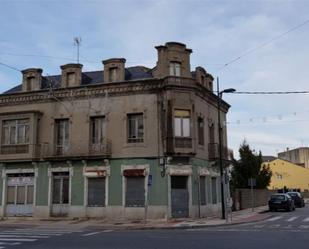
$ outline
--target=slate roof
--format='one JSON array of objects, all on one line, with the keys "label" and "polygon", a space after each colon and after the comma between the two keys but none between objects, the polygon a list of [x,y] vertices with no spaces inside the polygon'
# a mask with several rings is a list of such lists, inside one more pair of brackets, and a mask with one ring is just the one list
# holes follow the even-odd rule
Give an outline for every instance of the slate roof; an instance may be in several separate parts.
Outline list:
[{"label": "slate roof", "polygon": [[[126,81],[142,79],[146,79],[153,78],[153,76],[150,69],[146,67],[142,66],[136,66],[132,67],[129,67],[125,69],[125,79]],[[82,81],[81,85],[89,85],[94,84],[103,83],[104,73],[102,70],[101,71],[97,71],[85,72],[82,73]],[[47,89],[50,83],[52,84],[54,88],[59,88],[61,84],[61,75],[55,75],[53,76],[43,76],[42,81],[42,89]],[[2,94],[7,94],[14,93],[22,91],[22,84],[16,86],[5,92]]]}]

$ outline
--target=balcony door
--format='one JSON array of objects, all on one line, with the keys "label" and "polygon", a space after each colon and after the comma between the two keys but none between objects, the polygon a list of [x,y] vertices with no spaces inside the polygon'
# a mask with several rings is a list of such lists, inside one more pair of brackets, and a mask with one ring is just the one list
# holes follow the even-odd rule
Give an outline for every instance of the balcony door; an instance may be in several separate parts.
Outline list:
[{"label": "balcony door", "polygon": [[56,141],[56,148],[55,148],[57,156],[58,155],[62,155],[66,154],[69,150],[69,119],[60,119],[55,121],[55,125]]},{"label": "balcony door", "polygon": [[53,173],[52,186],[52,216],[67,216],[68,212],[69,204],[69,172],[55,172]]}]

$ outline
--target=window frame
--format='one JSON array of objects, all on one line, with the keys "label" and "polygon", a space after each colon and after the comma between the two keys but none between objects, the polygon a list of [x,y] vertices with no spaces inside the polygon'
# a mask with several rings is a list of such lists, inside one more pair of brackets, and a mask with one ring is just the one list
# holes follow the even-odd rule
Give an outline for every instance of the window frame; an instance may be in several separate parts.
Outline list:
[{"label": "window frame", "polygon": [[[101,176],[99,177],[87,177],[87,200],[86,198],[87,203],[87,207],[106,207],[107,205],[107,182],[108,180],[106,176]],[[104,179],[104,199],[102,204],[89,204],[89,181],[94,179],[98,180],[99,179]]]},{"label": "window frame", "polygon": [[[6,146],[25,145],[29,145],[30,143],[30,119],[28,118],[23,118],[21,119],[12,119],[2,120],[2,138],[1,145]],[[23,141],[19,142],[19,132],[21,128],[22,130],[22,140]],[[24,123],[18,123],[21,121],[27,121]],[[8,133],[6,135],[6,129],[8,129]],[[8,124],[5,123],[7,122]]]},{"label": "window frame", "polygon": [[[189,110],[174,109],[174,136],[178,138],[191,138],[192,131],[191,130],[191,111]],[[188,112],[188,115],[181,115],[176,113],[179,112]],[[185,132],[185,128],[188,127],[188,131]],[[178,133],[177,127],[179,127],[179,129],[180,133]],[[188,122],[187,126],[183,125],[187,122]],[[179,126],[178,124],[179,122]]]},{"label": "window frame", "polygon": [[[144,113],[140,112],[138,113],[128,113],[127,116],[127,143],[131,144],[134,143],[144,143],[145,130],[144,119]],[[134,127],[131,127],[132,122],[134,123]],[[132,130],[134,130],[132,135],[131,132]],[[142,128],[140,128],[140,126],[141,124]],[[142,132],[139,131],[142,130]]]},{"label": "window frame", "polygon": [[169,75],[175,77],[181,77],[181,62],[175,61],[171,61],[169,64]]},{"label": "window frame", "polygon": [[[62,153],[69,149],[70,141],[70,122],[69,118],[64,118],[62,119],[55,119],[55,146],[57,154],[59,149],[61,148]],[[61,128],[61,125],[62,121],[64,125],[63,127],[65,128]],[[62,138],[59,137],[60,133],[63,133],[62,134]],[[62,129],[62,131],[60,132],[59,131]],[[62,140],[62,143],[59,142]]]},{"label": "window frame", "polygon": [[117,81],[117,77],[118,71],[119,70],[118,67],[110,67],[108,70],[108,76],[109,82],[115,82]]},{"label": "window frame", "polygon": [[[129,208],[145,208],[146,204],[146,197],[147,189],[145,185],[146,183],[146,176],[123,176],[125,181],[125,185],[124,202],[124,207]],[[128,182],[129,178],[130,180],[135,179],[143,179],[143,184],[142,182],[143,190],[143,197],[139,200],[144,202],[142,203],[144,204],[133,204],[127,203],[128,201]]]},{"label": "window frame", "polygon": [[199,178],[199,185],[200,201],[200,205],[202,206],[207,205],[207,198],[206,194],[207,196],[206,187],[207,183],[206,182],[206,176],[204,175],[200,175]]},{"label": "window frame", "polygon": [[211,199],[211,203],[214,205],[218,204],[218,186],[217,181],[218,177],[213,176],[209,179],[211,179],[211,192],[212,196]]},{"label": "window frame", "polygon": [[[106,139],[106,120],[105,116],[93,116],[91,117],[90,118],[90,145],[100,145],[104,144],[104,140]],[[98,131],[98,134],[94,134],[97,133]],[[98,126],[98,127],[95,126],[99,125]]]},{"label": "window frame", "polygon": [[73,86],[76,82],[76,80],[77,76],[75,72],[67,72],[66,75],[66,84],[69,88],[69,86]]},{"label": "window frame", "polygon": [[[202,117],[198,117],[197,120],[197,124],[198,140],[198,145],[203,146],[205,145],[205,123],[203,118]],[[201,125],[202,123],[202,127]]]}]

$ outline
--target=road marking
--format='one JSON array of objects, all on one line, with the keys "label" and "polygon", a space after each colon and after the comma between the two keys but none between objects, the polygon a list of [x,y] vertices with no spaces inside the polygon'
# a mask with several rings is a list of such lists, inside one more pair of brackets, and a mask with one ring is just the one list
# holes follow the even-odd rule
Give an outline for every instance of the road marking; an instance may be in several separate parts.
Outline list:
[{"label": "road marking", "polygon": [[18,242],[0,242],[0,245],[19,245],[22,243]]},{"label": "road marking", "polygon": [[304,222],[309,222],[309,217],[307,217],[307,218],[302,221]]},{"label": "road marking", "polygon": [[296,220],[298,217],[299,219],[299,216],[295,216],[290,218],[286,221],[290,222]]},{"label": "road marking", "polygon": [[0,233],[0,239],[3,238],[18,238],[22,237],[31,238],[43,238],[41,239],[49,238],[49,236],[44,236],[28,235],[21,235],[9,234],[1,235]]},{"label": "road marking", "polygon": [[49,233],[58,233],[56,234],[63,233],[68,233],[79,232],[83,232],[79,230],[66,230],[50,229],[15,229],[15,231],[32,232]]},{"label": "road marking", "polygon": [[278,217],[274,217],[267,220],[268,221],[273,221],[278,220],[282,218],[282,216],[276,216]]},{"label": "road marking", "polygon": [[96,235],[102,233],[108,233],[114,231],[112,230],[102,230],[104,231],[90,232],[92,233],[83,234],[82,236],[86,237],[89,236]]},{"label": "road marking", "polygon": [[93,232],[82,235],[82,236],[87,237],[85,236],[90,236],[95,235],[101,233],[101,231],[97,232]]},{"label": "road marking", "polygon": [[30,242],[37,241],[37,239],[32,239],[28,238],[30,239],[24,238],[0,238],[0,241],[10,241],[25,242]]},{"label": "road marking", "polygon": [[8,231],[3,231],[5,232],[0,232],[0,235],[7,235],[11,234],[18,235],[29,235],[44,236],[60,236],[64,234],[59,233],[58,234],[52,233],[38,233],[24,232]]}]

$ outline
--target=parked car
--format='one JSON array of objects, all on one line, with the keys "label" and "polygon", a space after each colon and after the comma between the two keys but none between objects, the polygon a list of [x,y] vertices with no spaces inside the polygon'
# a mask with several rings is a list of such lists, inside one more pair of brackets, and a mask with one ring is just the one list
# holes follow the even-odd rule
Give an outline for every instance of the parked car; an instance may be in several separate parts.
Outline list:
[{"label": "parked car", "polygon": [[287,192],[286,194],[290,195],[291,197],[294,201],[294,203],[296,207],[300,207],[300,208],[305,206],[305,202],[303,196],[298,192]]},{"label": "parked car", "polygon": [[295,210],[295,206],[294,201],[290,195],[282,193],[278,194],[272,194],[268,203],[269,209],[271,211],[276,211],[280,209],[283,209],[287,211],[291,211]]}]

